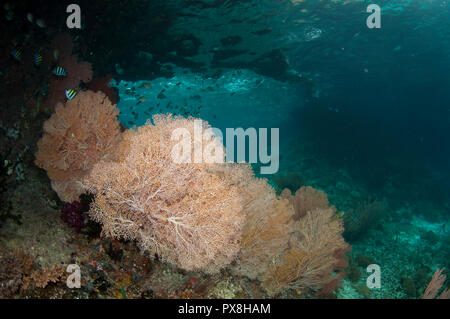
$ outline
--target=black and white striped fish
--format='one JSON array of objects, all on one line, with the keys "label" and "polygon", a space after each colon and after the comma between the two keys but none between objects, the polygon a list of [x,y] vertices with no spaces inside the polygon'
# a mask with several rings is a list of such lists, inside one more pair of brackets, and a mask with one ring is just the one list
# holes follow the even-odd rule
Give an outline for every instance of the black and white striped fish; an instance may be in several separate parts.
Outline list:
[{"label": "black and white striped fish", "polygon": [[12,48],[10,52],[13,58],[18,61],[21,61],[22,55],[22,50],[19,48]]},{"label": "black and white striped fish", "polygon": [[66,91],[65,89],[65,94],[68,100],[72,100],[77,94],[77,92],[75,90],[71,89],[67,89]]},{"label": "black and white striped fish", "polygon": [[61,66],[57,66],[53,69],[52,73],[58,76],[65,76],[67,75],[67,71],[62,67]]},{"label": "black and white striped fish", "polygon": [[35,66],[39,66],[42,63],[43,59],[42,55],[39,53],[35,53],[33,57],[33,59]]}]

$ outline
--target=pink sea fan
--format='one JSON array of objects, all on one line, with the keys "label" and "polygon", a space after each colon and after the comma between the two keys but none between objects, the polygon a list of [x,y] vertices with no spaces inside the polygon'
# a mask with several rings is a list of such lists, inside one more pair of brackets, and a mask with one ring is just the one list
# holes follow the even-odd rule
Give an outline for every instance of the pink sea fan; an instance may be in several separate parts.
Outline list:
[{"label": "pink sea fan", "polygon": [[120,138],[119,122],[117,118],[119,111],[102,92],[84,91],[77,95],[75,99],[69,101],[64,104],[58,104],[53,115],[44,124],[44,133],[38,144],[38,151],[36,155],[36,164],[46,170],[52,183],[52,187],[58,194],[61,200],[68,202],[76,201],[83,190],[81,180],[97,162],[115,151],[115,147]]},{"label": "pink sea fan", "polygon": [[157,253],[160,258],[187,270],[200,270],[210,273],[215,273],[233,261],[238,253],[241,231],[245,217],[244,201],[242,195],[245,191],[241,185],[247,182],[244,177],[254,178],[252,174],[242,174],[252,168],[246,166],[238,167],[224,164],[188,163],[175,163],[170,155],[174,142],[171,142],[171,133],[178,128],[184,128],[193,134],[195,119],[160,115],[153,118],[155,125],[149,124],[126,132],[116,152],[125,154],[116,161],[99,161],[83,182],[95,196],[95,200],[91,207],[90,216],[103,225],[103,234],[110,237],[118,238],[135,239],[143,251],[149,252],[151,258]]}]

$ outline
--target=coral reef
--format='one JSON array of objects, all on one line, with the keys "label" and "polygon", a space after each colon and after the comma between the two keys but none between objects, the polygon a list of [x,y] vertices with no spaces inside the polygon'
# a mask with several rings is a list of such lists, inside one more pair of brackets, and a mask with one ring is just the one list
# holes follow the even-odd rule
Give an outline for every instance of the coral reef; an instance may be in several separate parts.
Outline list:
[{"label": "coral reef", "polygon": [[14,216],[12,216],[10,212],[11,208],[11,204],[8,199],[6,195],[7,187],[6,183],[7,177],[7,170],[6,168],[8,161],[3,159],[3,155],[1,158],[0,156],[0,163],[4,163],[0,167],[0,229],[2,225],[2,224],[6,219],[10,218],[14,218]]},{"label": "coral reef", "polygon": [[[108,141],[107,146],[116,146],[110,152],[103,150],[91,156],[89,151],[81,159],[88,163],[80,166],[80,157],[72,156],[70,164],[60,168],[65,168],[61,175],[82,169],[83,174],[75,175],[80,189],[92,192],[95,197],[89,213],[94,220],[102,224],[102,233],[107,237],[136,240],[143,251],[147,252],[151,259],[157,257],[186,270],[200,270],[207,273],[216,273],[233,262],[230,268],[235,274],[261,281],[264,288],[270,295],[275,295],[285,288],[308,289],[328,295],[335,290],[344,274],[341,270],[347,265],[344,255],[350,247],[342,239],[343,223],[335,214],[335,207],[328,207],[327,195],[310,187],[301,187],[294,197],[285,191],[280,198],[265,179],[256,179],[249,165],[239,164],[207,163],[189,163],[175,163],[172,157],[175,143],[171,135],[176,129],[185,128],[193,137],[195,129],[209,129],[208,124],[200,128],[194,118],[175,117],[169,114],[153,116],[153,122],[137,129],[124,132],[119,143],[115,144]],[[202,152],[211,151],[211,144],[215,152],[221,151],[222,161],[224,152],[223,144],[213,136],[202,147]],[[74,154],[89,147],[81,148],[77,145],[68,144]],[[195,143],[190,143],[191,154],[195,153]],[[66,163],[66,159],[57,158],[56,162]],[[56,175],[49,172],[50,179]],[[85,127],[75,133],[84,132]]]},{"label": "coral reef", "polygon": [[0,252],[0,298],[5,298],[13,296],[17,292],[20,287],[22,280],[23,274],[19,266],[20,262],[14,254],[3,249],[1,249]]},{"label": "coral reef", "polygon": [[118,109],[100,92],[85,91],[78,94],[73,100],[67,101],[65,105],[58,103],[54,114],[44,124],[44,135],[38,143],[38,148],[35,164],[46,170],[48,175],[52,182],[52,186],[62,201],[71,202],[78,199],[79,195],[84,191],[81,180],[99,160],[106,158],[114,151],[120,137],[119,123],[117,119]]},{"label": "coral reef", "polygon": [[39,288],[45,288],[51,283],[55,283],[59,281],[65,274],[65,267],[61,265],[55,265],[49,268],[39,269],[32,271],[28,278],[26,277],[22,288],[25,289],[29,288],[30,283],[34,283],[35,286]]},{"label": "coral reef", "polygon": [[0,298],[9,298],[15,295],[20,291],[22,293],[34,287],[41,288],[45,288],[50,283],[55,283],[65,276],[65,267],[62,265],[55,265],[51,267],[40,267],[36,263],[33,257],[25,253],[23,250],[19,249],[13,250],[0,247]]},{"label": "coral reef", "polygon": [[16,294],[19,289],[26,289],[32,278],[30,274],[36,271],[36,265],[33,258],[21,249],[11,250],[0,246],[0,298],[10,297]]}]

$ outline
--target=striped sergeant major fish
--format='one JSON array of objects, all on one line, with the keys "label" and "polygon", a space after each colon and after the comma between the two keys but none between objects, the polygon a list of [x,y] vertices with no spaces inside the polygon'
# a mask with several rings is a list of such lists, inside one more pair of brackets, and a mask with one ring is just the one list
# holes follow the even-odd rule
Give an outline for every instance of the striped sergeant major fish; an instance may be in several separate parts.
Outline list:
[{"label": "striped sergeant major fish", "polygon": [[42,63],[43,59],[42,55],[39,53],[35,53],[33,57],[33,59],[35,66],[39,66]]},{"label": "striped sergeant major fish", "polygon": [[22,54],[22,50],[19,48],[12,48],[10,52],[13,58],[18,61],[21,61]]},{"label": "striped sergeant major fish", "polygon": [[67,71],[62,67],[61,66],[57,66],[53,69],[52,73],[58,76],[65,76],[67,75]]},{"label": "striped sergeant major fish", "polygon": [[77,94],[77,92],[75,90],[71,89],[66,89],[65,92],[65,94],[68,100],[72,100]]}]

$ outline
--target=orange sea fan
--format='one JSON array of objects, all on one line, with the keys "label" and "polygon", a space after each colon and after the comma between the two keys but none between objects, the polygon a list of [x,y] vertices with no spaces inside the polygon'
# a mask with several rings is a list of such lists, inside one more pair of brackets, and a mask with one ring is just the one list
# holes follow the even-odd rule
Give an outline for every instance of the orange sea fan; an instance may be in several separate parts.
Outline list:
[{"label": "orange sea fan", "polygon": [[303,187],[298,190],[295,197],[284,191],[283,196],[277,197],[274,191],[270,186],[259,181],[253,181],[246,187],[254,195],[249,197],[251,201],[247,206],[247,217],[242,236],[241,247],[236,264],[232,268],[233,272],[239,275],[244,275],[252,279],[258,279],[269,295],[275,295],[285,288],[311,289],[316,292],[328,295],[332,293],[340,283],[343,275],[342,269],[346,267],[346,259],[344,255],[350,248],[345,242],[342,236],[343,228],[343,222],[335,216],[335,208],[329,206],[326,194],[311,187]]},{"label": "orange sea fan", "polygon": [[168,115],[153,116],[154,126],[150,122],[136,130],[130,130],[125,133],[118,149],[117,161],[99,161],[85,179],[85,183],[94,194],[95,199],[90,211],[90,216],[102,224],[102,233],[108,237],[133,239],[153,259],[156,253],[161,259],[187,270],[199,270],[209,273],[215,273],[233,261],[238,253],[242,227],[245,217],[244,203],[241,193],[247,178],[253,177],[250,166],[245,166],[211,163],[175,163],[171,156],[174,143],[171,139],[171,134],[175,129],[184,128],[194,135],[194,120]]},{"label": "orange sea fan", "polygon": [[85,91],[78,94],[73,100],[58,104],[53,115],[44,124],[44,133],[38,144],[38,150],[35,163],[40,167],[46,170],[48,175],[52,182],[52,187],[58,194],[61,200],[68,202],[76,200],[83,191],[81,180],[99,160],[109,158],[120,138],[119,120],[117,120],[118,110],[102,92]]},{"label": "orange sea fan", "polygon": [[236,274],[246,276],[252,279],[258,278],[265,273],[276,258],[288,249],[289,239],[294,230],[292,216],[294,212],[293,208],[288,199],[278,198],[275,192],[265,180],[253,180],[247,188],[250,192],[251,196],[247,195],[250,201],[246,208],[247,212],[247,216],[242,236],[241,247],[236,264],[232,269]]},{"label": "orange sea fan", "polygon": [[297,190],[294,196],[293,201],[295,212],[294,219],[298,220],[304,216],[305,216],[308,211],[315,208],[327,208],[329,204],[327,196],[324,192],[321,191],[309,186],[304,186]]},{"label": "orange sea fan", "polygon": [[[290,239],[289,250],[271,265],[269,269],[262,277],[262,286],[272,295],[278,293],[282,288],[311,289],[319,293],[327,295],[333,292],[339,284],[343,273],[339,271],[346,266],[345,259],[342,255],[351,248],[345,242],[342,236],[343,228],[342,220],[335,217],[335,211],[333,207],[328,208],[318,208],[308,211],[305,216],[295,223],[294,228],[295,230]],[[335,270],[339,273],[334,274]]]}]

